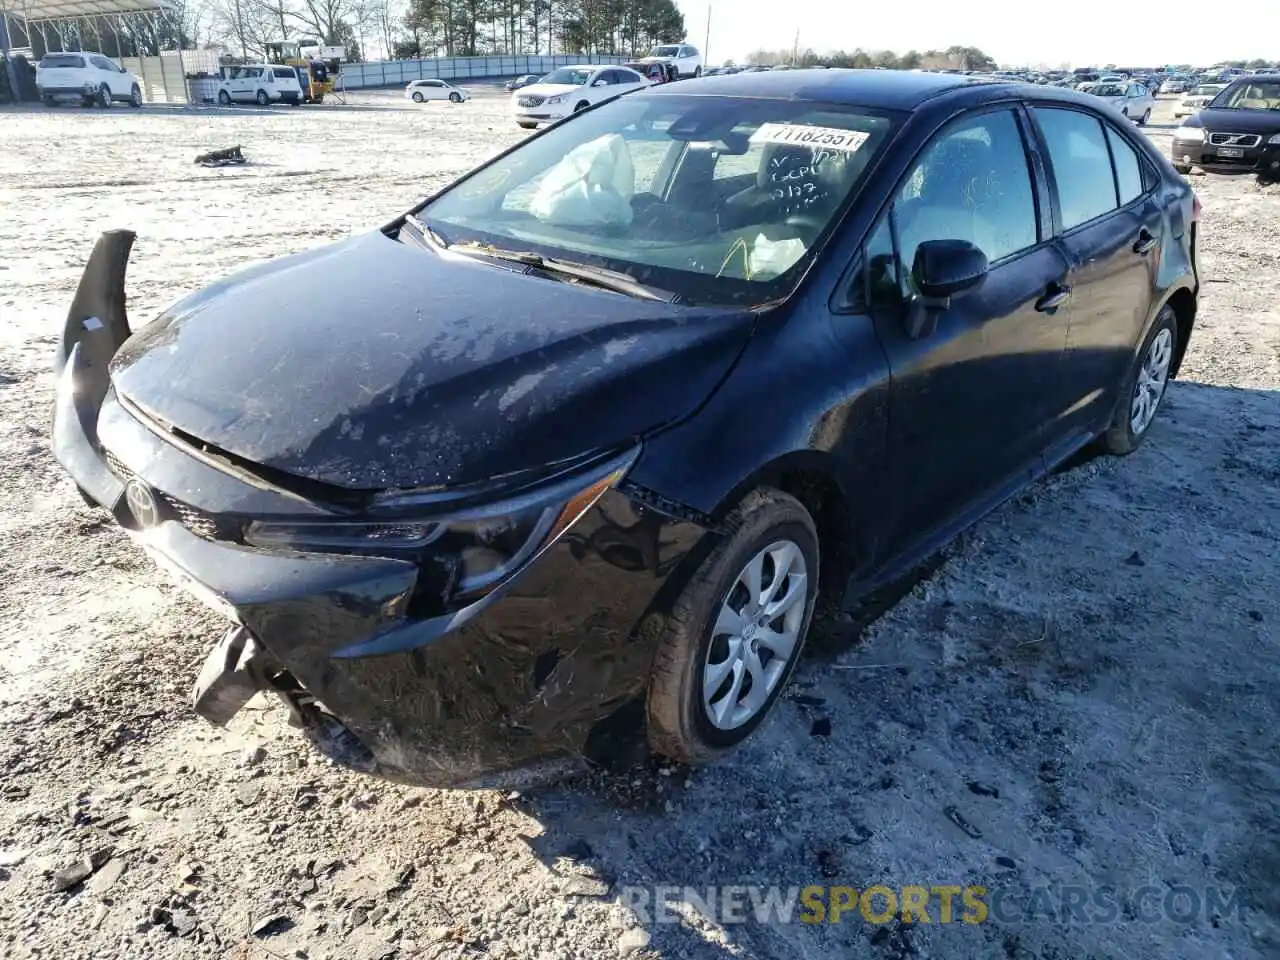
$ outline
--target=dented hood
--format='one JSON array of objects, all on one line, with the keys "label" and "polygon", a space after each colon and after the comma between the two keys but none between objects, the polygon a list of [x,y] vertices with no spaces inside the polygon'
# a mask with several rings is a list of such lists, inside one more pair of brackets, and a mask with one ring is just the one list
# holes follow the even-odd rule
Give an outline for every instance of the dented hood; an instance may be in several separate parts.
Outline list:
[{"label": "dented hood", "polygon": [[473,483],[615,445],[692,413],[729,371],[750,334],[753,316],[746,312],[668,305],[585,288],[412,247],[376,233],[260,265],[185,298],[126,342],[112,362],[111,378],[117,392],[151,418],[238,457],[315,481],[361,490]]}]

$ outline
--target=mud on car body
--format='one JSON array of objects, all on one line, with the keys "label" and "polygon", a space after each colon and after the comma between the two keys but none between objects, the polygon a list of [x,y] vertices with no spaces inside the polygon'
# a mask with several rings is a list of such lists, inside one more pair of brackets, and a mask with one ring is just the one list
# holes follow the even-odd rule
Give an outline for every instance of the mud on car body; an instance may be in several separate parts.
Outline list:
[{"label": "mud on car body", "polygon": [[[184,299],[134,333],[125,312],[124,278],[133,234],[104,234],[85,269],[59,349],[53,450],[89,502],[106,507],[155,560],[230,622],[195,683],[196,711],[223,724],[259,689],[278,693],[319,748],[354,769],[431,786],[513,783],[615,757],[639,730],[664,755],[701,762],[734,747],[765,719],[796,664],[822,585],[847,603],[897,574],[1095,437],[1120,454],[1142,443],[1192,330],[1196,299],[1194,195],[1158,154],[1087,96],[942,75],[801,70],[717,77],[649,89],[593,107],[522,142],[376,232],[254,267]],[[300,288],[327,310],[300,316],[291,307]]]}]

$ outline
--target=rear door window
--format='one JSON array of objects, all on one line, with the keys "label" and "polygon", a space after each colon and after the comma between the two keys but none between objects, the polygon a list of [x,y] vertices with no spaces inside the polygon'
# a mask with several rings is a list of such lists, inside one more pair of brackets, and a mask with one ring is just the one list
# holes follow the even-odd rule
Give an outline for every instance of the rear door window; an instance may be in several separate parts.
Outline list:
[{"label": "rear door window", "polygon": [[1038,106],[1032,109],[1045,139],[1057,187],[1062,229],[1068,230],[1097,218],[1117,208],[1117,193],[1107,141],[1102,122],[1089,114],[1073,110]]}]

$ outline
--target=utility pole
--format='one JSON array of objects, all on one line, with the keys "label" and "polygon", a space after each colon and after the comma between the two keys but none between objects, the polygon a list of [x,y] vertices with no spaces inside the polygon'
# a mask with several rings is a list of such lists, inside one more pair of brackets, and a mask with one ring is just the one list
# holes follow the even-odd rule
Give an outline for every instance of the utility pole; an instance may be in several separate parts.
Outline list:
[{"label": "utility pole", "polygon": [[797,63],[800,32],[799,28],[797,28],[793,44],[793,49],[791,59],[791,64],[792,68],[795,68]]},{"label": "utility pole", "polygon": [[709,39],[711,26],[712,10],[712,4],[708,1],[707,22],[703,48],[702,52],[703,62],[706,67],[710,67],[709,52]]}]

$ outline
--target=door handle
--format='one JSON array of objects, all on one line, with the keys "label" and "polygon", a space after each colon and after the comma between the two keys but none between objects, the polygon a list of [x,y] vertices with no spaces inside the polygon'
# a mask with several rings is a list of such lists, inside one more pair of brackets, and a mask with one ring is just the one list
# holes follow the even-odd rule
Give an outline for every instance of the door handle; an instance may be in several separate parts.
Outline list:
[{"label": "door handle", "polygon": [[1059,283],[1050,284],[1045,294],[1035,302],[1035,309],[1040,312],[1052,314],[1071,298],[1071,289]]},{"label": "door handle", "polygon": [[1140,232],[1137,240],[1133,246],[1133,252],[1144,257],[1155,248],[1159,240],[1144,228]]}]

